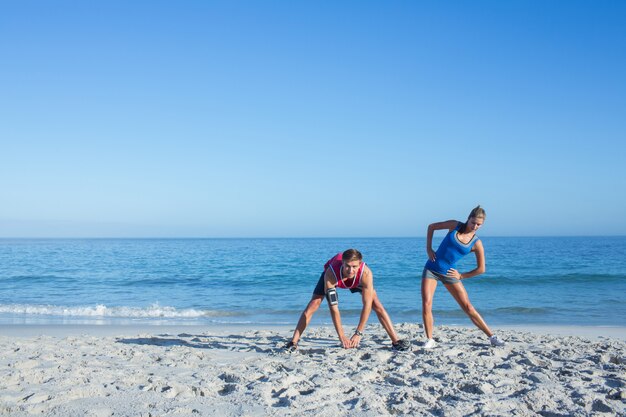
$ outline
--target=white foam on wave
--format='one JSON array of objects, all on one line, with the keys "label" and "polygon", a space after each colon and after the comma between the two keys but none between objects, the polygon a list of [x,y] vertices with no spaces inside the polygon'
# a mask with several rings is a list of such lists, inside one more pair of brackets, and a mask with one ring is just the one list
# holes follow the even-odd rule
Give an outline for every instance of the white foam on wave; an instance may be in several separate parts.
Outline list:
[{"label": "white foam on wave", "polygon": [[0,305],[0,314],[21,315],[57,316],[70,317],[87,317],[134,318],[177,318],[188,319],[210,317],[226,316],[231,315],[225,312],[193,309],[183,309],[179,310],[173,307],[166,306],[162,306],[155,304],[145,308],[124,306],[108,307],[105,305],[99,304],[95,306],[74,306],[34,305],[12,304],[10,305]]}]

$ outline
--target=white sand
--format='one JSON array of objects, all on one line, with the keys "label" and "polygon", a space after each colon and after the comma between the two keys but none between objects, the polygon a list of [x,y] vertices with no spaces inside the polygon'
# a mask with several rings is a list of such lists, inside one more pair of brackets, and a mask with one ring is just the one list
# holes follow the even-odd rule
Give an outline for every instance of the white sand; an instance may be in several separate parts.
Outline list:
[{"label": "white sand", "polygon": [[[291,329],[278,327],[265,330],[247,330],[243,328],[128,326],[0,326],[0,415],[93,416],[202,416],[279,415],[332,416],[438,415],[455,416],[476,415],[505,416],[626,415],[626,330],[622,328],[534,328],[532,333],[516,329],[499,330],[498,334],[508,343],[504,348],[492,348],[479,330],[462,327],[437,327],[436,337],[440,345],[432,351],[421,350],[422,330],[417,324],[397,325],[400,334],[413,342],[410,352],[399,353],[391,350],[389,341],[379,325],[370,325],[359,350],[339,349],[333,327],[313,327],[308,330],[298,353],[286,354],[278,349],[291,334]],[[586,337],[567,335],[579,332]]]}]

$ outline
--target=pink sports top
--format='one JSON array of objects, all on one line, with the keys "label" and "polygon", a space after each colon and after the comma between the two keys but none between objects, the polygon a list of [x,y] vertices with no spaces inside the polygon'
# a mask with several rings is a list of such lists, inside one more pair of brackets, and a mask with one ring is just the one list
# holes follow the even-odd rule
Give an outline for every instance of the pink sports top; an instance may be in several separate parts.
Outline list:
[{"label": "pink sports top", "polygon": [[342,267],[342,253],[339,253],[332,258],[324,264],[324,272],[330,267],[337,281],[337,287],[345,289],[353,289],[359,287],[361,283],[361,279],[365,263],[361,261],[361,264],[354,278],[345,282],[344,282],[343,278]]}]

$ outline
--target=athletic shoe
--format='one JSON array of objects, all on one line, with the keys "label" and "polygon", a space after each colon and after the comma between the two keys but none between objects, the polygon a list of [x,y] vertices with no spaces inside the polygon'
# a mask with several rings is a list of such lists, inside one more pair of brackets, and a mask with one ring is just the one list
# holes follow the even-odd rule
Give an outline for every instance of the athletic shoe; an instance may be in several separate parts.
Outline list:
[{"label": "athletic shoe", "polygon": [[499,339],[496,335],[492,335],[489,339],[491,344],[491,346],[498,347],[504,346],[505,344],[505,342]]},{"label": "athletic shoe", "polygon": [[433,340],[435,339],[427,339],[423,346],[424,349],[432,349],[438,344]]},{"label": "athletic shoe", "polygon": [[409,350],[410,346],[410,344],[407,340],[403,340],[401,339],[392,344],[392,349],[396,350],[397,351],[404,351]]},{"label": "athletic shoe", "polygon": [[294,341],[289,341],[284,347],[283,349],[288,353],[292,353],[296,351],[297,351],[298,347],[297,343],[292,342]]}]

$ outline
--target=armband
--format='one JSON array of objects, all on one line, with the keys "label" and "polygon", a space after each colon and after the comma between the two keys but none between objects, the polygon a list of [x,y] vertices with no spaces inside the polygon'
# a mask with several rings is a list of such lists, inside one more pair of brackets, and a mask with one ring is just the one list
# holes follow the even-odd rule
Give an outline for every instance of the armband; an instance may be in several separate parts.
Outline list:
[{"label": "armband", "polygon": [[338,295],[335,288],[331,288],[327,290],[326,295],[327,300],[330,307],[331,306],[338,305]]}]

